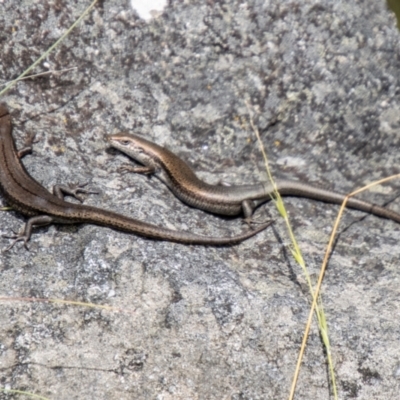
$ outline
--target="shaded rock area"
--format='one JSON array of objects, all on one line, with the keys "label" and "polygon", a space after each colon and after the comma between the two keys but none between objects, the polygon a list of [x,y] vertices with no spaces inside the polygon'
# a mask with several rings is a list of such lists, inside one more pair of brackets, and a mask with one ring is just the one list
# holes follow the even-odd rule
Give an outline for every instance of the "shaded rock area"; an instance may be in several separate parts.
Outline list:
[{"label": "shaded rock area", "polygon": [[[280,1],[172,2],[156,20],[142,21],[127,2],[103,1],[33,73],[74,69],[22,81],[0,99],[8,105],[14,121],[14,136],[20,147],[28,133],[37,133],[33,153],[22,161],[31,175],[48,188],[59,182],[88,182],[100,194],[86,196],[85,203],[114,210],[157,225],[212,236],[227,236],[248,229],[239,218],[225,219],[182,205],[159,180],[132,174],[121,175],[118,169],[128,158],[106,147],[105,135],[123,130],[141,134],[181,155],[208,182],[250,183],[265,179],[262,157],[249,122],[248,102],[275,176],[304,181],[345,193],[377,179],[399,172],[400,118],[400,38],[393,15],[385,8],[385,2]],[[302,272],[291,259],[286,226],[270,202],[256,211],[256,219],[275,218],[274,227],[237,246],[221,248],[183,245],[150,240],[92,225],[47,227],[35,230],[28,253],[20,244],[0,256],[0,388],[28,391],[52,399],[282,399],[288,396],[311,300]],[[341,233],[325,277],[323,295],[340,399],[398,399],[400,378],[400,248],[400,226],[393,222],[349,210],[342,221]],[[17,8],[12,0],[0,1],[0,78],[5,82],[15,78],[60,37],[83,10],[82,1],[23,2]],[[285,203],[312,279],[316,278],[338,207],[304,199],[286,198]],[[309,339],[297,389],[297,399],[329,399],[331,394],[323,346],[315,324]],[[400,212],[400,182],[392,182],[361,197]],[[14,212],[0,212],[1,234],[20,229],[26,218]],[[38,299],[58,299],[107,306],[103,309],[79,305],[42,302]],[[0,393],[0,399],[18,399],[21,395]],[[0,244],[3,249],[10,243],[2,237]]]}]

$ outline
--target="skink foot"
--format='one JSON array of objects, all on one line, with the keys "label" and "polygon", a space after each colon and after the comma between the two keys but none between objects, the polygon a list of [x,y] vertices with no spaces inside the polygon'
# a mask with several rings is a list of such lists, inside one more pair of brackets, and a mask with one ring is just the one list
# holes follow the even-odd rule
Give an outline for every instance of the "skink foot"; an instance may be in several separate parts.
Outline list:
[{"label": "skink foot", "polygon": [[59,185],[55,185],[53,188],[53,194],[54,194],[59,198],[63,200],[65,195],[69,195],[77,199],[78,201],[83,202],[83,197],[79,195],[79,193],[92,194],[97,194],[100,192],[89,190],[83,188],[88,185],[89,181],[81,184],[77,183],[71,183],[67,185],[69,186]]},{"label": "skink foot", "polygon": [[11,236],[6,235],[2,235],[2,237],[10,239],[14,239],[12,243],[6,248],[2,251],[4,252],[8,251],[12,248],[13,248],[16,243],[21,241],[25,242],[23,243],[25,248],[25,249],[29,251],[29,249],[27,243],[28,242],[30,238],[26,235],[23,233],[21,234],[15,234]]},{"label": "skink foot", "polygon": [[250,217],[242,219],[244,220],[241,221],[246,224],[249,228],[254,229],[257,225],[261,225],[266,224],[270,222],[270,220],[259,221],[253,220],[254,219]]}]

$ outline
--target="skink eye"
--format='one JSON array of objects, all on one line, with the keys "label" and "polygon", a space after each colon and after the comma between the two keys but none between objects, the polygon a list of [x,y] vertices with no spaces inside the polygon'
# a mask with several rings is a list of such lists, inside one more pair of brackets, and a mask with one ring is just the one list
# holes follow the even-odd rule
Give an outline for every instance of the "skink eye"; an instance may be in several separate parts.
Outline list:
[{"label": "skink eye", "polygon": [[121,143],[122,145],[127,146],[131,143],[130,142],[129,140],[122,140]]}]

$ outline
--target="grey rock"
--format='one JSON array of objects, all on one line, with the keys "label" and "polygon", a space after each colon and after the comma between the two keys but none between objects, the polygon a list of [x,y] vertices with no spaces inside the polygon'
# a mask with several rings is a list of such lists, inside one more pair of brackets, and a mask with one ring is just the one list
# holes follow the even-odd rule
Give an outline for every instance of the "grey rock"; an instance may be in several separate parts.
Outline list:
[{"label": "grey rock", "polygon": [[[239,219],[228,220],[190,208],[179,202],[159,181],[142,176],[119,174],[117,169],[127,158],[107,148],[104,135],[124,130],[142,134],[170,148],[193,165],[200,176],[212,182],[248,183],[264,179],[262,158],[249,123],[248,102],[266,148],[274,175],[308,182],[344,192],[398,172],[400,136],[399,37],[395,21],[383,2],[281,1],[230,1],[222,2],[172,2],[158,18],[146,22],[139,19],[129,2],[103,1],[33,73],[75,67],[71,71],[21,81],[1,100],[7,103],[13,115],[15,138],[20,146],[29,131],[38,134],[33,155],[23,159],[28,171],[47,188],[59,182],[86,181],[101,194],[87,196],[85,203],[115,210],[155,224],[206,235],[226,235],[246,229]],[[0,310],[0,388],[24,390],[52,399],[280,399],[288,396],[311,299],[301,270],[290,257],[286,227],[271,203],[257,210],[256,219],[275,218],[274,228],[232,248],[210,248],[152,241],[94,226],[54,226],[36,230],[28,252],[18,246],[0,257],[0,294],[2,298]],[[341,223],[341,233],[324,280],[323,295],[340,399],[397,399],[400,371],[400,307],[399,226],[393,222],[349,210]],[[0,1],[0,78],[6,82],[16,77],[61,36],[83,9],[83,2],[23,2],[17,8],[12,0]],[[285,204],[312,277],[316,279],[338,207],[304,199],[286,199]],[[314,322],[298,384],[296,399],[330,399],[330,386],[323,346]],[[398,181],[361,196],[400,211]],[[19,229],[25,219],[14,212],[1,212],[0,219],[2,234]],[[104,309],[44,302],[38,299],[60,299],[109,306]],[[1,392],[0,399],[18,398]]]}]

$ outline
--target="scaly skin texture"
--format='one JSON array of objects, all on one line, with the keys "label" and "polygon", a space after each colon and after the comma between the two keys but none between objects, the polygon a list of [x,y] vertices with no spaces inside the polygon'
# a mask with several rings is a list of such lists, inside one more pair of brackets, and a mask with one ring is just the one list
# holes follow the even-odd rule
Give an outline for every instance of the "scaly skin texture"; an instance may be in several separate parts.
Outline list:
[{"label": "scaly skin texture", "polygon": [[153,225],[113,212],[102,209],[84,205],[71,203],[64,201],[59,191],[57,195],[51,193],[29,175],[21,162],[12,137],[12,128],[11,119],[6,107],[0,104],[0,192],[8,203],[14,209],[30,218],[25,226],[24,232],[20,235],[13,237],[15,239],[10,248],[18,241],[23,241],[25,245],[30,238],[33,227],[57,223],[64,224],[89,223],[112,228],[118,230],[154,239],[170,241],[187,244],[214,245],[228,245],[240,242],[252,236],[266,228],[271,223],[266,223],[254,230],[232,237],[205,237],[187,232],[175,231]]},{"label": "scaly skin texture", "polygon": [[[107,137],[110,145],[124,153],[136,161],[144,165],[144,167],[125,167],[126,170],[138,173],[153,174],[167,185],[172,192],[181,200],[189,205],[212,213],[233,216],[243,213],[247,220],[250,220],[255,209],[260,205],[270,200],[274,194],[274,189],[272,185],[264,182],[252,185],[233,186],[211,185],[200,180],[186,163],[173,153],[167,149],[136,135],[125,133],[114,134]],[[313,199],[329,203],[341,204],[346,196],[342,194],[312,186],[308,184],[289,180],[276,180],[277,189],[281,196],[293,196]],[[347,207],[367,212],[385,218],[400,222],[400,214],[380,206],[350,197],[346,203]]]}]

